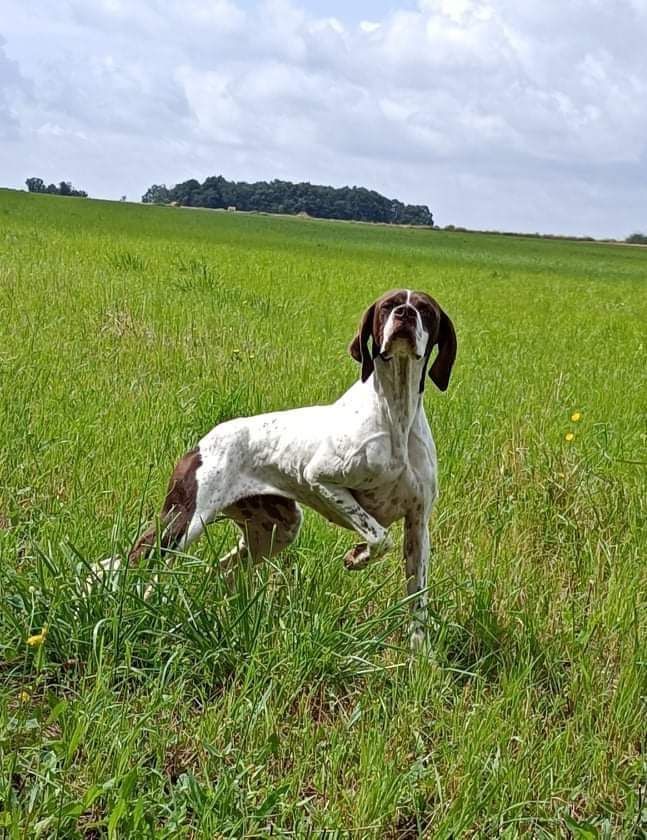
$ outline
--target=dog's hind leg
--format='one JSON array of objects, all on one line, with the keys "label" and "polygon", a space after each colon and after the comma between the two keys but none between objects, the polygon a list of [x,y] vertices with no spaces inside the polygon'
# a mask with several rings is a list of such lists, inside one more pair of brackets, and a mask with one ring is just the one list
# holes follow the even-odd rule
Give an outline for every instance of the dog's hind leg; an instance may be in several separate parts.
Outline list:
[{"label": "dog's hind leg", "polygon": [[[180,459],[173,471],[159,518],[138,539],[128,554],[128,565],[135,567],[159,545],[161,552],[166,555],[166,566],[170,565],[173,550],[184,551],[202,535],[207,525],[221,515],[233,518],[245,533],[250,532],[250,548],[254,554],[267,554],[270,543],[268,532],[274,529],[276,545],[283,547],[294,538],[291,529],[294,525],[294,514],[288,511],[288,505],[297,506],[292,500],[272,495],[272,488],[263,482],[246,477],[240,481],[240,468],[228,454],[231,450],[223,446],[224,457],[222,461],[214,457],[213,443],[206,451],[201,447],[192,450]],[[241,527],[241,522],[247,523],[248,516],[234,516],[236,506],[242,498],[257,497],[268,492],[267,499],[274,500],[259,506],[258,515],[251,516],[246,527]],[[116,571],[122,565],[119,558],[110,558],[97,564],[87,581],[89,586],[109,570]],[[229,564],[248,552],[247,541],[243,538],[238,549],[226,556]],[[268,519],[274,511],[276,522],[270,523]],[[149,595],[154,581],[145,590]],[[265,508],[265,515],[260,514],[260,508]]]},{"label": "dog's hind leg", "polygon": [[301,509],[293,499],[271,494],[259,494],[244,498],[223,510],[224,515],[236,522],[242,533],[238,546],[220,559],[219,566],[224,575],[230,576],[233,568],[239,560],[244,560],[250,557],[255,561],[273,556],[293,542],[299,532],[303,517]]}]

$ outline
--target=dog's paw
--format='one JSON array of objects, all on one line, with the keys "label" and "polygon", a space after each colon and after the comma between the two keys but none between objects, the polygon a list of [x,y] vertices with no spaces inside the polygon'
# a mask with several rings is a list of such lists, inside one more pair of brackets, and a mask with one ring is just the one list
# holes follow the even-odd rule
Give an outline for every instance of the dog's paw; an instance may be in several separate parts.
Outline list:
[{"label": "dog's paw", "polygon": [[370,551],[366,543],[360,543],[347,552],[344,559],[344,566],[349,571],[357,571],[366,567],[371,559]]},{"label": "dog's paw", "polygon": [[101,587],[107,585],[114,584],[116,580],[115,573],[121,568],[122,562],[119,557],[113,556],[100,561],[92,565],[91,570],[85,580],[84,589],[87,595],[96,587]]},{"label": "dog's paw", "polygon": [[355,571],[363,569],[371,562],[377,560],[383,556],[392,548],[393,544],[389,534],[385,533],[384,537],[378,542],[368,544],[364,542],[357,545],[346,554],[344,560],[345,568],[350,571]]},{"label": "dog's paw", "polygon": [[420,652],[424,651],[428,644],[427,634],[422,626],[417,623],[412,623],[410,627],[410,647],[413,652]]}]

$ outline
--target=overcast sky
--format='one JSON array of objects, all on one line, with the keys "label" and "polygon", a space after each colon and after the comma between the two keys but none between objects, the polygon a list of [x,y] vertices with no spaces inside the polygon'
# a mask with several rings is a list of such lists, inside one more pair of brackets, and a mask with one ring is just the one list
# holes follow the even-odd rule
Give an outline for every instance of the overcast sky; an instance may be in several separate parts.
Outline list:
[{"label": "overcast sky", "polygon": [[408,202],[429,204],[439,225],[623,237],[636,230],[647,230],[647,0],[489,0],[169,0],[3,0],[0,21],[0,186],[21,187],[29,175],[49,181],[69,180],[95,197],[138,199],[149,185],[222,174],[229,179],[250,180],[278,178],[336,185],[359,184]]}]

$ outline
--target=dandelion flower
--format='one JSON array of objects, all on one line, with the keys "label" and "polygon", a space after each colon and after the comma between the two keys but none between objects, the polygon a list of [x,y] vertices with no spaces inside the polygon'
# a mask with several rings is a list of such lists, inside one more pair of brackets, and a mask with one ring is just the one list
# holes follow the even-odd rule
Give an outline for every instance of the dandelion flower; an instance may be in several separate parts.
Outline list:
[{"label": "dandelion flower", "polygon": [[33,635],[29,636],[26,641],[27,645],[33,647],[38,647],[42,645],[45,641],[47,636],[47,626],[45,625],[42,629],[40,633]]},{"label": "dandelion flower", "polygon": [[572,414],[570,418],[572,422],[577,422],[581,420],[582,418],[582,413],[579,411],[577,411]]},{"label": "dandelion flower", "polygon": [[23,703],[27,703],[31,699],[30,695],[26,690],[25,692],[24,690],[19,693],[18,697],[20,702]]},{"label": "dandelion flower", "polygon": [[574,433],[570,432],[567,432],[564,437],[565,441],[569,442],[573,441],[575,437]]}]

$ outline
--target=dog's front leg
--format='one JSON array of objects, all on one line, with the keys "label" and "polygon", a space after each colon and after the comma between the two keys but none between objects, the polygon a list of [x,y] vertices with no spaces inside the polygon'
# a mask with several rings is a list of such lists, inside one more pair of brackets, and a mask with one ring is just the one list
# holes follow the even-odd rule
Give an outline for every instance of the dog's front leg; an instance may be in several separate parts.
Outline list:
[{"label": "dog's front leg", "polygon": [[408,596],[413,596],[410,603],[411,615],[410,634],[412,648],[419,648],[425,641],[427,617],[427,582],[430,553],[430,543],[428,527],[428,515],[417,509],[405,517],[404,552],[407,592]]},{"label": "dog's front leg", "polygon": [[346,554],[345,561],[346,569],[355,570],[363,568],[370,562],[384,555],[392,546],[388,531],[375,520],[357,501],[348,489],[325,480],[313,470],[308,470],[305,476],[311,490],[315,492],[323,504],[330,512],[333,521],[340,521],[360,535],[365,542],[358,545]]}]

